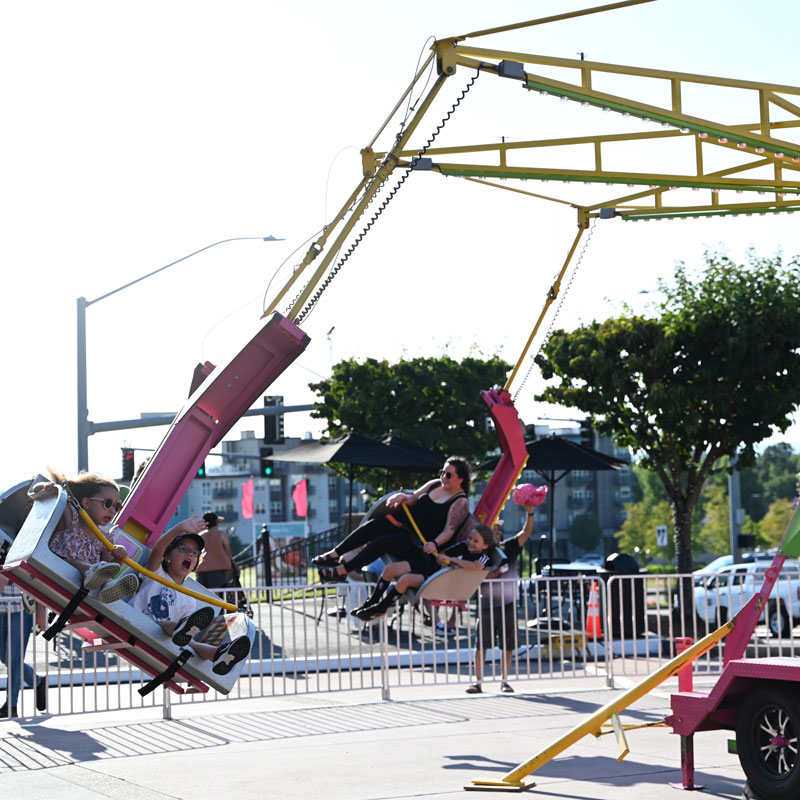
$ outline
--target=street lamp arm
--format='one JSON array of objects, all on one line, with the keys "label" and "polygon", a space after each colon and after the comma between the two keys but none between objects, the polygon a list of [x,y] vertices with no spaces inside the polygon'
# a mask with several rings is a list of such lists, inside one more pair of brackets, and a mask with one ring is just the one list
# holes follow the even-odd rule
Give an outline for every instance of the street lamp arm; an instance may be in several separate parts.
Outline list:
[{"label": "street lamp arm", "polygon": [[212,248],[222,244],[234,241],[252,240],[273,241],[279,241],[283,240],[270,235],[265,237],[234,237],[218,241],[201,248],[142,276],[100,296],[83,304],[87,307],[96,303],[128,288],[181,262]]},{"label": "street lamp arm", "polygon": [[98,297],[88,301],[83,297],[77,298],[77,427],[78,437],[77,460],[79,470],[88,470],[88,437],[100,429],[88,420],[87,392],[86,343],[86,308],[128,288],[181,262],[219,245],[230,242],[247,240],[278,241],[282,240],[270,235],[255,237],[233,237],[218,241],[201,248]]}]

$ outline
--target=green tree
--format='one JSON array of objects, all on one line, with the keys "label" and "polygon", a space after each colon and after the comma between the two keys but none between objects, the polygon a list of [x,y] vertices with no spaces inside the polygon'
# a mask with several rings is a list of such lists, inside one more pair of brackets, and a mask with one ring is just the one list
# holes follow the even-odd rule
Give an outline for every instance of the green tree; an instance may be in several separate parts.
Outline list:
[{"label": "green tree", "polygon": [[600,543],[602,536],[602,530],[596,515],[592,512],[584,512],[575,517],[569,531],[569,537],[571,542],[585,551],[593,550]]},{"label": "green tree", "polygon": [[730,514],[728,494],[725,487],[718,484],[707,484],[703,493],[703,499],[704,517],[696,538],[698,548],[715,556],[730,553]]},{"label": "green tree", "polygon": [[759,527],[760,538],[767,547],[773,547],[778,545],[788,525],[794,509],[793,503],[784,498],[780,498],[773,501],[764,517],[761,521]]},{"label": "green tree", "polygon": [[667,494],[657,474],[651,470],[645,468],[638,464],[632,465],[633,483],[633,493],[636,500],[644,502],[647,507],[651,507],[656,505],[663,500],[667,500]]},{"label": "green tree", "polygon": [[658,548],[657,543],[657,526],[666,525],[671,533],[673,526],[672,516],[669,503],[665,499],[653,504],[649,504],[643,501],[625,505],[626,517],[619,531],[615,534],[621,552],[632,554],[637,547],[642,551],[650,550],[651,557],[660,556],[671,562],[674,557],[674,540],[670,535],[667,548]]},{"label": "green tree", "polygon": [[798,472],[800,472],[800,455],[793,452],[791,445],[784,442],[767,447],[756,459],[754,467],[740,472],[742,505],[748,514],[756,520],[762,519],[770,505],[778,498],[792,499],[797,491]]},{"label": "green tree", "polygon": [[721,467],[720,458],[738,452],[740,468],[754,463],[754,445],[771,434],[774,428],[786,431],[800,394],[800,260],[796,257],[785,267],[780,257],[759,260],[750,252],[747,265],[737,265],[723,254],[706,253],[704,271],[693,277],[682,263],[675,268],[673,286],[662,282],[658,318],[625,314],[621,317],[583,326],[571,332],[554,331],[536,360],[545,379],[558,379],[536,398],[579,409],[590,416],[599,431],[643,455],[643,465],[657,473],[666,490],[673,511],[678,571],[689,572],[692,566],[692,516],[707,477]]},{"label": "green tree", "polygon": [[487,410],[479,392],[504,383],[510,366],[497,356],[484,358],[472,355],[458,361],[448,357],[403,359],[396,363],[369,358],[362,362],[350,358],[334,365],[331,378],[309,385],[319,397],[313,416],[326,421],[326,435],[333,437],[353,430],[376,437],[389,431],[444,455],[460,455],[473,462],[482,461],[488,451],[497,446],[497,437],[493,430],[487,430]]}]

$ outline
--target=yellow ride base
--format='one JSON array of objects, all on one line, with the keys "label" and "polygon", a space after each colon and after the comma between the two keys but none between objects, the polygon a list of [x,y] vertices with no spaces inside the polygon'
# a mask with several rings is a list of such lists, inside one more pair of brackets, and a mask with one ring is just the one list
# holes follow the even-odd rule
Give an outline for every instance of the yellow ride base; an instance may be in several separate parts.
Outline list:
[{"label": "yellow ride base", "polygon": [[514,792],[518,793],[534,787],[536,785],[534,781],[522,781],[519,783],[515,783],[500,781],[476,780],[470,784],[463,786],[466,791],[493,791]]}]

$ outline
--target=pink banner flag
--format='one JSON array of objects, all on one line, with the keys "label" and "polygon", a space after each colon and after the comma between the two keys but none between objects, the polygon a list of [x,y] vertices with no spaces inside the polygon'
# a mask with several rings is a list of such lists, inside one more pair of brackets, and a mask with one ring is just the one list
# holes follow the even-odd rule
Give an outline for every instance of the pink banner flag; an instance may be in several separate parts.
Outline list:
[{"label": "pink banner flag", "polygon": [[242,494],[241,511],[243,519],[252,519],[254,516],[254,483],[252,478],[242,484]]},{"label": "pink banner flag", "polygon": [[295,486],[292,493],[292,498],[294,503],[296,515],[299,517],[307,517],[308,507],[307,509],[308,479],[304,478],[297,484]]}]

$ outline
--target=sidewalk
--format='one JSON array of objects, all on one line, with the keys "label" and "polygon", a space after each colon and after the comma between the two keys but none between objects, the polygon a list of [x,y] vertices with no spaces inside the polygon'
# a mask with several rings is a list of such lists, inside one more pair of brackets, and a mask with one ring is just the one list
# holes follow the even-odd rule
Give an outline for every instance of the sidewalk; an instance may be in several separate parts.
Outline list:
[{"label": "sidewalk", "polygon": [[[496,779],[543,748],[619,693],[595,677],[561,682],[518,681],[515,695],[493,694],[500,684],[486,683],[483,695],[465,696],[462,686],[393,690],[392,702],[378,702],[375,691],[298,695],[174,707],[174,721],[159,719],[152,709],[45,718],[34,724],[0,721],[0,795],[5,800],[86,800],[112,796],[117,800],[273,798],[277,800],[366,800],[414,798],[463,799],[465,785],[476,779]],[[679,742],[665,727],[628,732],[631,754],[619,764],[614,736],[586,737],[535,774],[536,787],[524,793],[530,797],[614,800],[676,798],[670,782],[681,782]],[[706,784],[705,797],[741,798],[744,778],[736,756],[727,754],[726,741],[732,734],[716,731],[695,736],[696,784]],[[668,691],[647,695],[623,714],[623,722],[655,722],[668,711]]]}]

